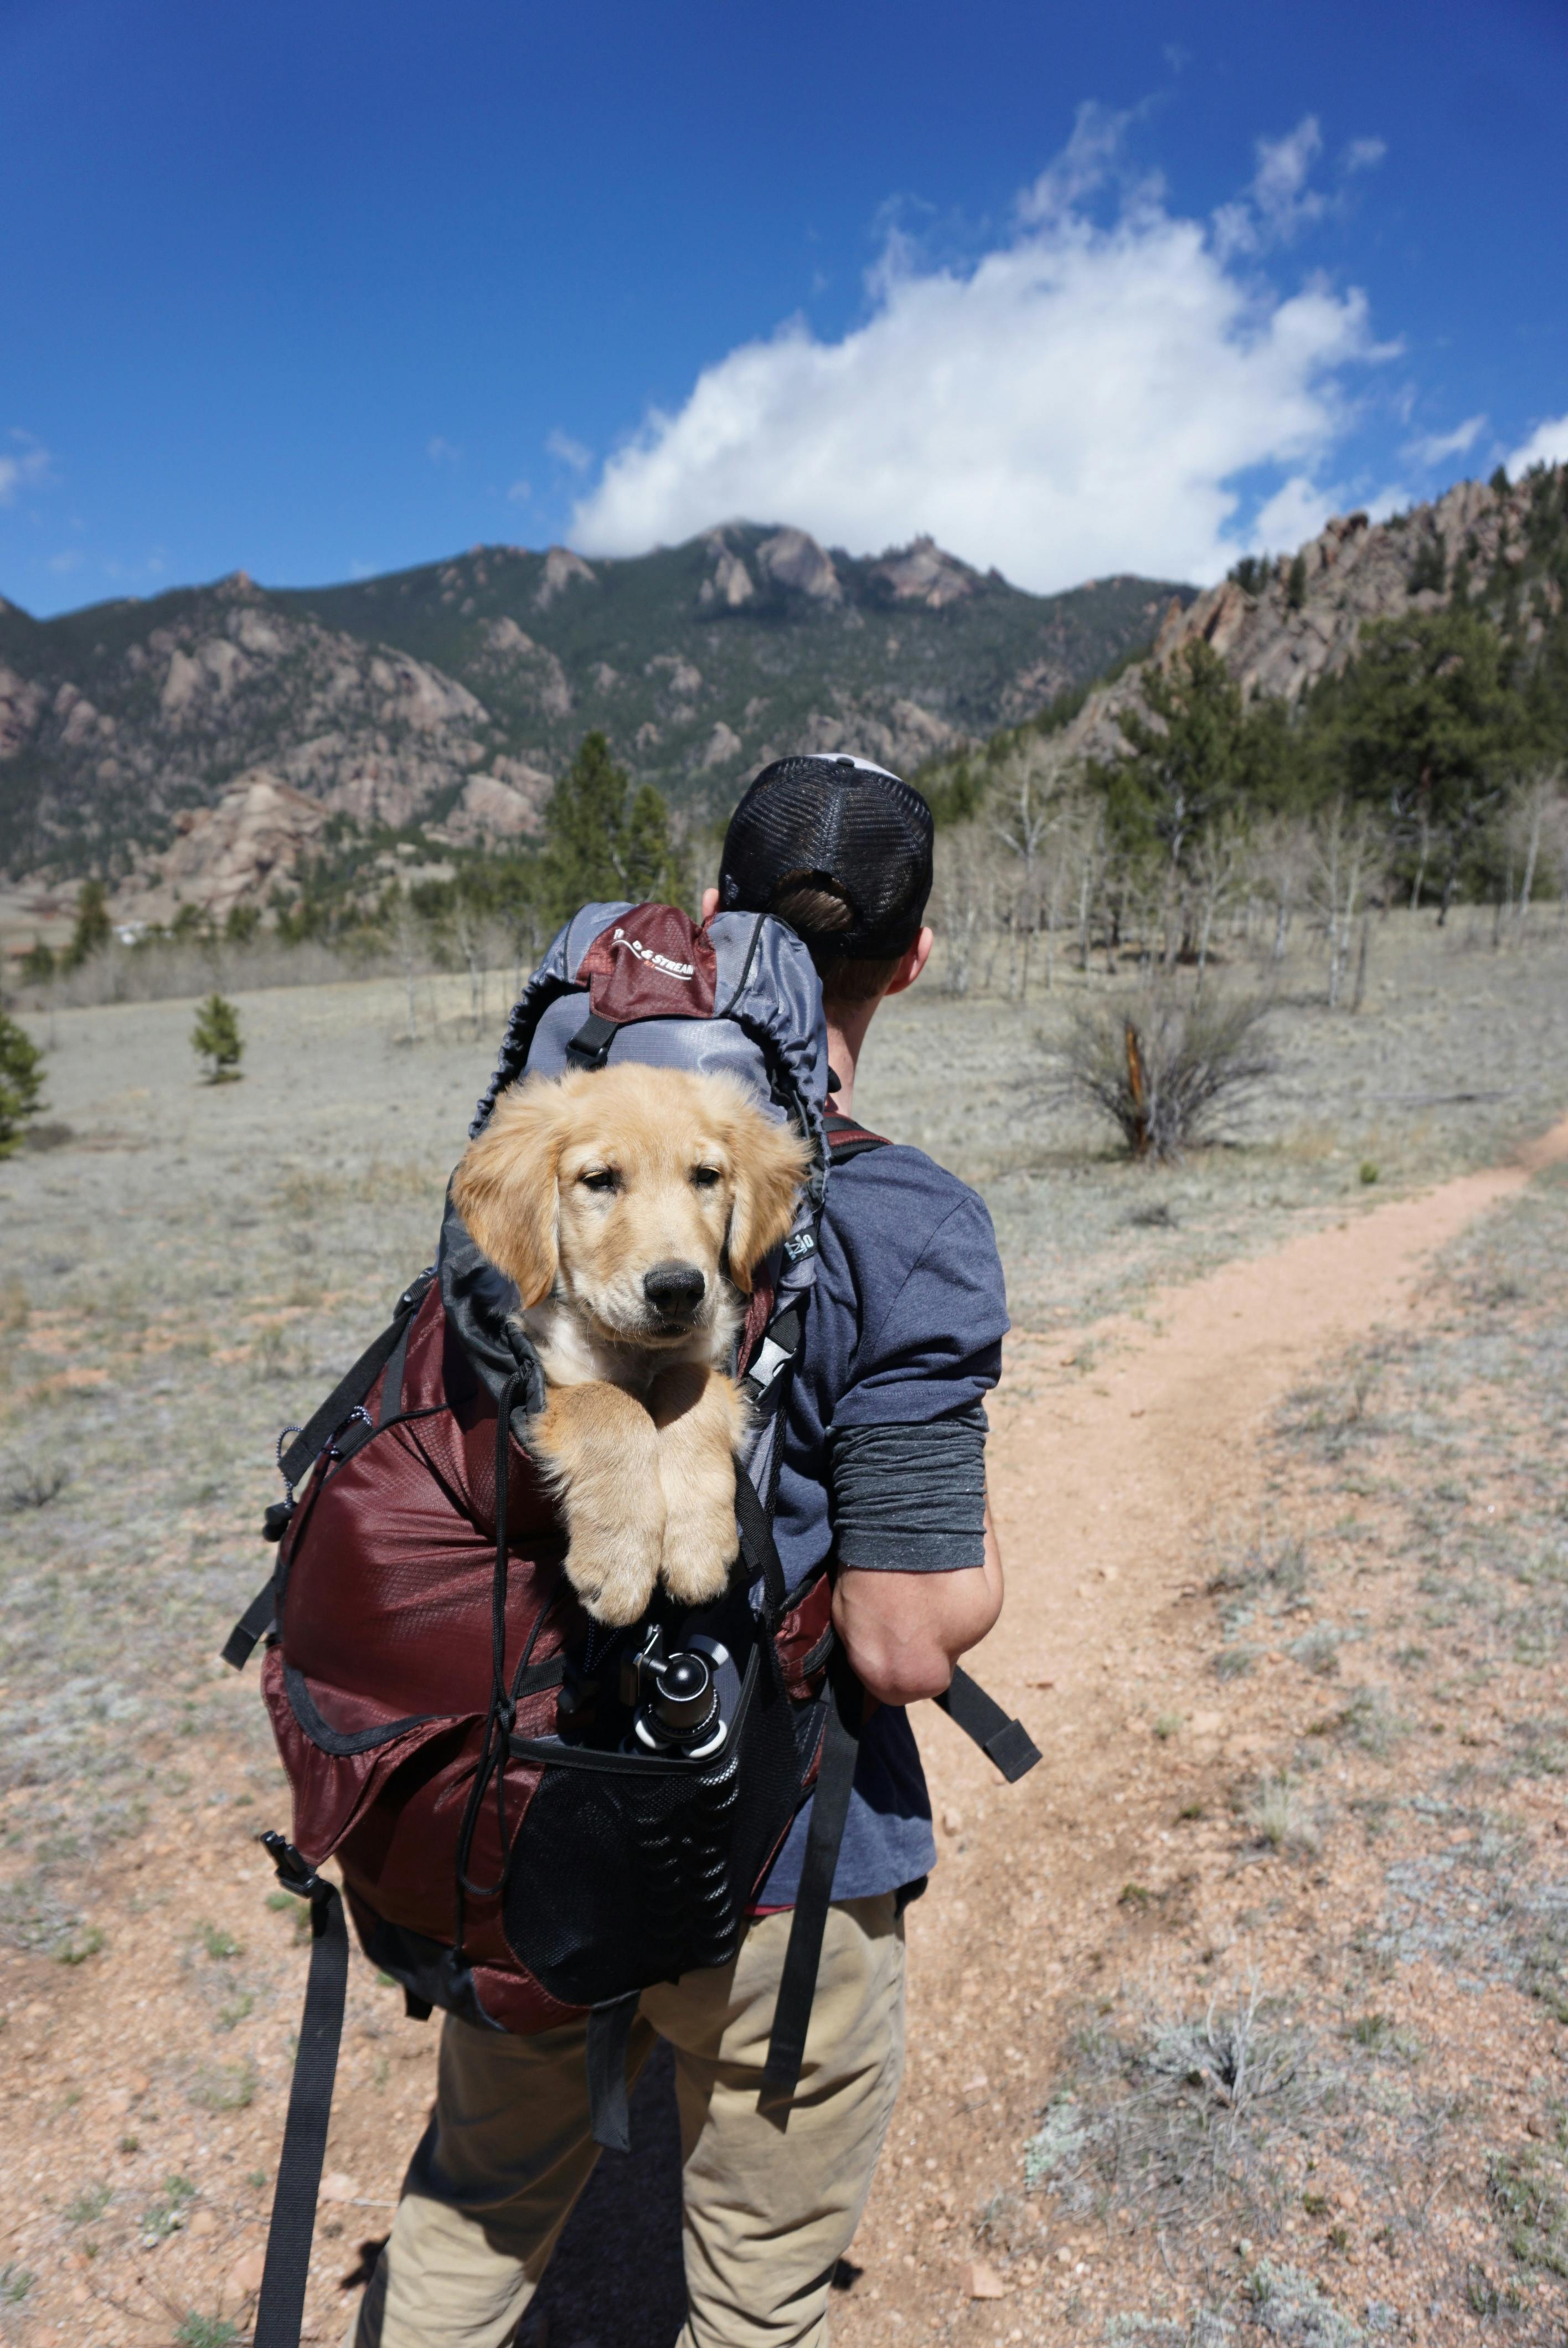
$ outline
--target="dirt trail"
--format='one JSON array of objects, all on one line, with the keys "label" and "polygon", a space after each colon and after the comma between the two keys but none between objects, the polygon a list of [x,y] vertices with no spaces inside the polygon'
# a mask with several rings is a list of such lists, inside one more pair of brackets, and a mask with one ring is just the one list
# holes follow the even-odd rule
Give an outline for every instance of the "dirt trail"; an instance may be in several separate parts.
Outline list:
[{"label": "dirt trail", "polygon": [[[1480,1214],[1517,1194],[1542,1168],[1568,1159],[1568,1117],[1504,1166],[1483,1170],[1296,1239],[1269,1256],[1229,1265],[1201,1282],[1153,1298],[1147,1317],[1100,1323],[1093,1344],[1112,1357],[1087,1376],[1074,1369],[1071,1340],[1014,1339],[989,1447],[989,1477],[1008,1573],[1003,1622],[973,1659],[978,1677],[1035,1730],[1061,1732],[1081,1708],[1095,1711],[1097,1666],[1122,1631],[1138,1632],[1177,1596],[1190,1575],[1194,1541],[1252,1498],[1257,1483],[1257,1441],[1277,1405],[1318,1362],[1415,1306],[1421,1268]],[[985,1776],[946,1734],[923,1723],[922,1743],[936,1801]],[[1037,1691],[1043,1677],[1054,1682],[1048,1708]]]},{"label": "dirt trail", "polygon": [[[1216,1773],[1261,1758],[1256,1692],[1224,1687],[1206,1668],[1212,1611],[1202,1595],[1214,1539],[1257,1518],[1267,1478],[1261,1440],[1279,1403],[1349,1345],[1420,1309],[1423,1269],[1478,1216],[1520,1194],[1536,1171],[1568,1159],[1568,1117],[1509,1163],[1302,1235],[1276,1251],[1153,1298],[1146,1316],[1098,1324],[1085,1340],[1016,1337],[992,1416],[988,1472],[1009,1575],[1003,1622],[973,1659],[977,1676],[1036,1736],[1044,1764],[1014,1788],[927,1706],[916,1709],[943,1861],[910,1921],[910,2061],[904,2096],[854,2256],[864,2269],[835,2328],[843,2348],[888,2338],[886,2322],[946,2320],[958,2339],[993,2337],[993,2309],[963,2294],[972,2241],[965,2216],[1018,2177],[1019,2147],[1036,2122],[1042,2058],[1067,2009],[1134,1958],[1125,1885],[1181,1865],[1169,1827],[1177,1801],[1216,1794]],[[1235,1943],[1235,1901],[1194,1919],[1198,1945]],[[1179,1747],[1163,1747],[1150,1731],[1174,1700],[1186,1718]],[[1010,2305],[996,2340],[1055,2336],[1012,2329]],[[1310,1932],[1310,1894],[1290,1929]]]}]

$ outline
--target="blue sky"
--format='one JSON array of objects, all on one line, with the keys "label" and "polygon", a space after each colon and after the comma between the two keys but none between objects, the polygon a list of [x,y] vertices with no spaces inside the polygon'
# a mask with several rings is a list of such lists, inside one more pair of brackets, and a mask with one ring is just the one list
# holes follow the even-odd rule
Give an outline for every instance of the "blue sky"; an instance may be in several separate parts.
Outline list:
[{"label": "blue sky", "polygon": [[737,514],[801,524],[860,551],[928,530],[959,554],[1044,590],[1118,568],[1208,577],[1246,546],[1291,544],[1336,507],[1402,502],[1524,451],[1568,456],[1567,143],[1561,135],[1568,15],[1559,0],[1317,0],[1317,5],[1021,5],[1021,0],[791,6],[317,0],[233,7],[184,0],[0,0],[0,592],[38,613],[243,569],[273,584],[312,583],[423,561],[484,540],[626,553]]}]

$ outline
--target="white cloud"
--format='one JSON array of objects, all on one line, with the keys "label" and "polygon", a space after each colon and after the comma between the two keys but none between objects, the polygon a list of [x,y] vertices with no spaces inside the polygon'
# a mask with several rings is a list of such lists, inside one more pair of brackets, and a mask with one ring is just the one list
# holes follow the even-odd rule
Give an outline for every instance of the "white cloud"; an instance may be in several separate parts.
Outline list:
[{"label": "white cloud", "polygon": [[1376,168],[1387,156],[1387,142],[1376,136],[1353,139],[1347,148],[1341,160],[1342,169],[1348,173]]},{"label": "white cloud", "polygon": [[1513,450],[1505,462],[1511,478],[1517,478],[1536,464],[1557,464],[1568,462],[1568,413],[1556,418],[1542,421],[1528,440]]},{"label": "white cloud", "polygon": [[1322,134],[1316,117],[1307,116],[1289,133],[1276,140],[1259,139],[1256,144],[1258,165],[1250,193],[1266,230],[1284,241],[1323,216],[1328,199],[1310,186],[1310,172],[1322,149]]},{"label": "white cloud", "polygon": [[578,472],[584,472],[593,460],[590,448],[559,427],[550,432],[545,443],[546,451]]},{"label": "white cloud", "polygon": [[43,483],[48,478],[51,461],[49,451],[33,435],[14,427],[8,436],[15,448],[15,454],[0,454],[0,505],[11,505],[21,489]]},{"label": "white cloud", "polygon": [[[1020,200],[1014,231],[968,269],[925,265],[905,242],[891,242],[869,281],[866,321],[836,342],[821,341],[797,318],[704,370],[678,413],[651,412],[576,506],[571,536],[585,551],[623,554],[685,538],[729,516],[791,523],[855,551],[876,551],[927,530],[957,554],[1044,592],[1114,570],[1212,580],[1258,534],[1242,522],[1241,477],[1280,514],[1320,511],[1329,495],[1318,478],[1348,426],[1347,369],[1389,354],[1372,344],[1365,296],[1311,280],[1289,294],[1261,281],[1208,226],[1172,213],[1155,184],[1122,168],[1119,121],[1085,109],[1066,151]],[[1314,124],[1260,151],[1258,195],[1277,225],[1306,216],[1306,170],[1319,137]],[[1110,178],[1121,185],[1116,218],[1092,220],[1082,199]]]},{"label": "white cloud", "polygon": [[1450,458],[1463,454],[1471,448],[1487,423],[1487,417],[1482,413],[1464,420],[1449,433],[1422,435],[1407,445],[1402,453],[1426,467],[1440,465]]},{"label": "white cloud", "polygon": [[455,465],[460,461],[462,453],[460,448],[450,442],[442,435],[437,434],[432,437],[426,444],[426,454],[430,460],[436,465]]},{"label": "white cloud", "polygon": [[532,498],[532,484],[526,479],[518,479],[511,483],[506,493],[508,501],[519,504],[528,503]]}]

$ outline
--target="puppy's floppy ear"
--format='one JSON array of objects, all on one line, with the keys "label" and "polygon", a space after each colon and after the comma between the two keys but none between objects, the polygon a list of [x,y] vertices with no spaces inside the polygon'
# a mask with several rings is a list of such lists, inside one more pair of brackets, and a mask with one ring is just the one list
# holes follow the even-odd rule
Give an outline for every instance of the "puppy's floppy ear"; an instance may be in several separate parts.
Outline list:
[{"label": "puppy's floppy ear", "polygon": [[558,1269],[558,1165],[563,1133],[560,1086],[553,1082],[538,1080],[511,1087],[501,1097],[485,1130],[468,1146],[454,1178],[454,1199],[472,1237],[490,1261],[516,1283],[524,1308],[538,1303],[550,1292]]},{"label": "puppy's floppy ear", "polygon": [[729,1277],[743,1292],[751,1293],[753,1270],[787,1234],[793,1222],[796,1200],[810,1166],[809,1149],[792,1127],[777,1125],[748,1103],[739,1102],[727,1135],[733,1171],[734,1192],[727,1241]]}]

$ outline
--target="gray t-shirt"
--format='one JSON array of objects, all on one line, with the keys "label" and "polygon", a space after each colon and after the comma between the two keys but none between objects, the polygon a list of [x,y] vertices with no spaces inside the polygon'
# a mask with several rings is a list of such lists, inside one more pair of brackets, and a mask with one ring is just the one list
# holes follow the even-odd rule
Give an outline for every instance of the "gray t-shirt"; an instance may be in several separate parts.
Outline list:
[{"label": "gray t-shirt", "polygon": [[[842,1564],[868,1570],[953,1570],[981,1563],[983,1396],[997,1382],[1007,1319],[1003,1274],[989,1213],[977,1194],[916,1148],[890,1144],[834,1167],[820,1231],[818,1269],[787,1412],[774,1531],[787,1584],[794,1588],[835,1548]],[[927,1874],[936,1861],[928,1797],[912,1730],[903,1708],[880,1706],[866,1725],[833,1894],[837,1900],[892,1891]],[[763,1908],[794,1903],[812,1809],[809,1799],[796,1818],[756,1899]]]}]

